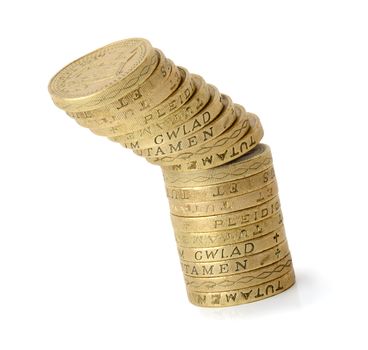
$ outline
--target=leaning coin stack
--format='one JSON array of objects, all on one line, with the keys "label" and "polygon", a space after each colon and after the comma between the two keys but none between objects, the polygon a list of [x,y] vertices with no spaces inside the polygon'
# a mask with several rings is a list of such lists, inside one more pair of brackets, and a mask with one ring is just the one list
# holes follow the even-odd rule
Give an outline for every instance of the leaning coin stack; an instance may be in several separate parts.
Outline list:
[{"label": "leaning coin stack", "polygon": [[259,118],[206,82],[201,76],[189,73],[187,69],[177,66],[161,52],[144,39],[126,39],[101,48],[71,63],[56,74],[49,83],[49,91],[55,104],[66,111],[68,115],[97,135],[105,136],[144,157],[151,163],[162,167],[178,249],[189,299],[193,304],[211,307],[228,306],[252,302],[280,293],[293,285],[295,280],[291,257],[287,244],[270,148],[260,142],[263,136],[263,129]]}]

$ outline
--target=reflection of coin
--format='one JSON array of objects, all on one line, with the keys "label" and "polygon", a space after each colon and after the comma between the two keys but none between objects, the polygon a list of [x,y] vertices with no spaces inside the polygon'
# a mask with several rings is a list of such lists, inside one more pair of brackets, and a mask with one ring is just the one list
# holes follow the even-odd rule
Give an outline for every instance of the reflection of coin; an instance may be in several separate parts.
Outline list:
[{"label": "reflection of coin", "polygon": [[154,61],[157,65],[157,60],[153,60],[155,56],[155,52],[149,42],[144,39],[130,39],[116,42],[92,52],[71,63],[56,74],[52,79],[49,85],[49,90],[56,105],[63,109],[71,111],[84,110],[96,108],[103,103],[107,103],[110,98],[114,98],[118,92],[122,92],[127,93],[139,85],[151,74],[155,67]]}]

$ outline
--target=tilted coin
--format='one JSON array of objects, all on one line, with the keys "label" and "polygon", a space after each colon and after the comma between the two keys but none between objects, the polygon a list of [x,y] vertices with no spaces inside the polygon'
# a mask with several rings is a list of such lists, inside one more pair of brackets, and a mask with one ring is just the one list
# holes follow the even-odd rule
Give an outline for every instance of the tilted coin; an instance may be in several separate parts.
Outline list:
[{"label": "tilted coin", "polygon": [[[158,91],[154,92],[153,90],[151,94],[144,94],[139,91],[140,88],[129,94],[129,99],[130,103],[123,109],[121,99],[119,101],[120,105],[114,103],[100,109],[99,114],[114,116],[121,121],[115,127],[102,128],[90,128],[95,134],[108,137],[121,135],[142,128],[144,125],[144,121],[138,117],[140,114],[144,115],[144,112],[154,107],[165,99],[176,89],[180,82],[180,73],[175,68],[172,62],[169,59],[167,68],[171,70],[170,71],[165,78],[165,81],[155,87],[156,90],[159,85]],[[91,115],[95,113],[95,111],[90,111]]]},{"label": "tilted coin", "polygon": [[[242,138],[238,139],[235,143],[224,149],[218,150],[215,148],[211,148],[203,147],[203,152],[194,153],[190,155],[176,164],[169,166],[164,166],[170,170],[183,171],[190,171],[204,169],[209,169],[218,167],[238,158],[247,153],[257,146],[257,145],[261,140],[263,136],[263,128],[257,116],[247,113],[246,120],[249,120],[250,126],[249,130]],[[235,133],[238,130],[234,130]]]},{"label": "tilted coin", "polygon": [[[191,154],[178,157],[170,162],[177,164],[170,166],[170,168],[175,170],[176,168],[183,171],[195,169],[207,169],[220,166],[240,157],[256,147],[256,146],[261,140],[263,136],[263,129],[258,117],[250,113],[246,113],[246,118],[249,119],[250,127],[248,132],[240,139],[239,139],[233,144],[228,147],[217,149],[216,147],[204,146],[201,150]],[[238,130],[234,130],[235,133]]]},{"label": "tilted coin", "polygon": [[[233,125],[237,117],[234,106],[231,100],[228,96],[222,95],[222,102],[224,106],[222,110],[218,116],[215,116],[213,120],[202,128],[196,127],[197,130],[182,138],[176,139],[170,142],[145,149],[133,151],[138,155],[146,157],[148,161],[153,162],[153,163],[157,160],[172,154],[181,154],[194,148],[198,145],[204,145],[223,134]],[[204,124],[197,121],[196,125],[202,126]]]},{"label": "tilted coin", "polygon": [[[144,109],[143,111],[139,110],[137,114],[130,111],[132,118],[134,118],[134,124],[139,124],[143,127],[157,120],[162,118],[166,115],[172,113],[178,109],[188,101],[195,91],[195,84],[190,73],[184,68],[178,67],[181,77],[181,81],[178,87],[167,99],[157,106],[149,110]],[[94,129],[104,128],[117,126],[126,119],[125,113],[120,114],[108,113],[98,113],[101,115],[96,115],[96,111],[91,112],[75,113],[76,114],[69,113],[82,126]],[[163,75],[167,73],[164,66],[160,69],[156,69],[155,73],[148,79],[134,92],[134,98],[145,106],[148,102],[141,102],[143,96],[146,92],[147,89],[151,89],[150,95],[153,90],[153,86],[157,86],[159,78],[164,79]]]},{"label": "tilted coin", "polygon": [[[111,137],[110,140],[121,143],[124,147],[134,149],[146,148],[168,142],[187,135],[210,122],[213,115],[217,116],[220,111],[217,112],[217,109],[221,109],[223,105],[220,101],[220,95],[217,89],[207,85],[203,78],[197,75],[191,75],[196,87],[194,95],[178,110],[168,115],[163,116],[162,119],[150,124],[139,130],[133,131],[123,135]],[[212,108],[206,113],[199,113],[207,106]],[[216,104],[214,99],[210,100],[212,92],[215,99],[217,95]]]},{"label": "tilted coin", "polygon": [[237,118],[235,122],[224,132],[218,137],[211,140],[211,141],[204,144],[197,144],[192,148],[173,155],[168,154],[162,157],[158,157],[147,160],[153,163],[165,166],[171,165],[169,166],[173,167],[177,165],[180,166],[182,162],[193,162],[193,160],[199,157],[203,157],[210,154],[216,150],[217,152],[221,152],[234,144],[238,140],[245,136],[250,128],[250,122],[245,111],[241,106],[235,104],[234,106]]},{"label": "tilted coin", "polygon": [[135,38],[115,42],[98,49],[76,60],[59,71],[51,80],[49,86],[49,92],[54,102],[58,107],[70,112],[85,111],[95,109],[112,102],[140,86],[151,74],[158,64],[158,58],[156,52],[147,40],[139,38]]}]

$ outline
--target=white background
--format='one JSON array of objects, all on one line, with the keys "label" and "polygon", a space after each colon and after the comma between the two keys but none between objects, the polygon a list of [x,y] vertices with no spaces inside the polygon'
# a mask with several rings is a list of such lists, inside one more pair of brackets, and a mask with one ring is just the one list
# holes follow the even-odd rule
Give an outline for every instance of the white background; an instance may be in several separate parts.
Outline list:
[{"label": "white background", "polygon": [[[368,194],[367,185],[368,51],[368,12],[363,1],[132,1],[9,1],[0,5],[0,85],[1,107],[0,145],[0,350],[53,349],[288,349],[335,348],[367,349],[367,296]],[[119,146],[80,127],[53,105],[47,90],[48,80],[65,64],[92,50],[116,40],[135,36],[145,37],[175,62],[202,76],[248,110],[259,115],[265,130],[264,141],[272,147],[290,248],[294,259],[298,283],[290,291],[261,302],[224,309],[201,309],[188,303],[178,259],[160,170]]]}]

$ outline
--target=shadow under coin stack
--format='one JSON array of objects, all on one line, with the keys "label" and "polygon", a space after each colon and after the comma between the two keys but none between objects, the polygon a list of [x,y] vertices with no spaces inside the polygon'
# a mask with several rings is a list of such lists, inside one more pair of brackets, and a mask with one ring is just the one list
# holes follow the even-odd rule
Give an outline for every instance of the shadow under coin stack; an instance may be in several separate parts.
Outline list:
[{"label": "shadow under coin stack", "polygon": [[95,51],[71,63],[54,76],[49,85],[49,91],[56,105],[64,110],[81,125],[88,128],[97,135],[105,136],[144,157],[151,163],[162,166],[179,254],[189,299],[195,305],[213,307],[229,306],[257,301],[277,294],[291,287],[296,282],[283,224],[277,185],[269,146],[260,143],[263,136],[263,130],[259,118],[232,101],[230,97],[220,93],[216,87],[206,83],[201,76],[189,73],[184,67],[178,67],[159,50],[152,47],[148,40],[135,38],[116,42]]}]

